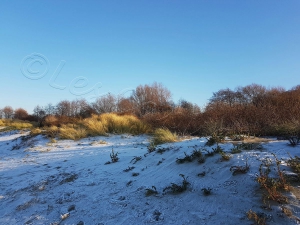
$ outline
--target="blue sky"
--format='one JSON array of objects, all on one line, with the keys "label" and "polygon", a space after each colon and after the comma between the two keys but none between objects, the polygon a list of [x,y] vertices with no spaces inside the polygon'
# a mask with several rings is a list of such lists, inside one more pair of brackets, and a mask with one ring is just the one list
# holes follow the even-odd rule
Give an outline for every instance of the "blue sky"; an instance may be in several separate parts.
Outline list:
[{"label": "blue sky", "polygon": [[[269,87],[280,86],[288,89],[300,83],[300,4],[300,0],[278,1],[274,0],[256,1],[213,1],[184,1],[172,0],[147,1],[143,0],[121,1],[69,1],[10,1],[2,0],[0,4],[0,73],[1,79],[0,108],[10,104],[13,108],[22,107],[31,112],[35,105],[55,104],[61,100],[71,100],[82,97],[92,101],[91,93],[79,96],[74,94],[84,93],[96,86],[100,87],[96,95],[128,93],[140,84],[150,84],[155,81],[163,84],[172,92],[175,103],[181,98],[203,106],[213,93],[223,88],[231,88],[256,83]],[[25,57],[33,53],[37,53],[47,60],[48,73],[39,79],[30,79],[21,72],[20,66],[34,77],[44,72],[47,64],[37,62],[29,64],[31,59]],[[84,88],[75,88],[82,81],[75,82],[78,77],[83,77],[89,81]],[[65,64],[59,74],[55,71],[64,60]],[[54,88],[55,84],[65,88]]]}]

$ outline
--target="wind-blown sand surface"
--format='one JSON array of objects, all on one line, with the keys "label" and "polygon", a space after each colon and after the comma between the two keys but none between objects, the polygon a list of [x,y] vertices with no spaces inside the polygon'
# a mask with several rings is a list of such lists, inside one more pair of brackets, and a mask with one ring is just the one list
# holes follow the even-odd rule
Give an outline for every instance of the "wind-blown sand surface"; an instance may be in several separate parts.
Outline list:
[{"label": "wind-blown sand surface", "polygon": [[[263,150],[242,151],[238,154],[234,154],[229,161],[222,161],[219,153],[207,158],[202,165],[196,161],[180,164],[176,163],[176,159],[185,157],[184,152],[191,154],[194,149],[203,149],[206,138],[195,138],[175,143],[162,145],[157,147],[165,151],[161,153],[156,152],[148,153],[149,136],[113,135],[106,137],[96,137],[83,139],[78,141],[64,140],[59,140],[55,143],[49,143],[49,139],[41,135],[34,137],[29,136],[29,132],[10,131],[0,133],[0,224],[103,224],[107,225],[124,224],[253,224],[253,221],[249,221],[246,214],[250,209],[266,217],[268,224],[297,224],[296,220],[288,218],[282,213],[280,204],[271,203],[270,209],[263,204],[261,187],[255,180],[259,167],[263,160],[270,158],[274,163],[274,158],[271,153],[275,153],[279,159],[285,160],[289,158],[288,151],[292,156],[300,154],[300,147],[289,147],[286,141],[279,141],[273,140],[262,144]],[[178,194],[173,194],[162,190],[172,183],[180,184],[183,180],[178,174],[184,174],[190,184],[185,192]],[[295,186],[294,193],[286,193],[291,202],[286,206],[292,210],[295,216],[299,216],[299,187]],[[245,165],[247,158],[250,169],[247,174],[233,175],[230,170],[230,166]],[[105,166],[106,162],[111,160],[110,156],[112,149],[118,153],[119,161]],[[146,197],[146,188],[156,187],[158,194]],[[227,153],[233,147],[232,143],[219,144]],[[207,196],[202,193],[201,188],[212,188],[211,194]],[[135,161],[134,156],[140,156],[141,160]],[[291,170],[283,163],[282,167],[287,170]],[[125,172],[129,167],[134,167],[131,171]],[[212,147],[206,147],[209,151]]]}]

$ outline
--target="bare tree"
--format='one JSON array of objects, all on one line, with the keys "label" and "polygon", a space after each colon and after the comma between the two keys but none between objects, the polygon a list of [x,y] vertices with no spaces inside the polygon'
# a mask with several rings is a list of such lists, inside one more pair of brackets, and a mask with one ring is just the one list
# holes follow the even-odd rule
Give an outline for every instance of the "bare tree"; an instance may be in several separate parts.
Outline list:
[{"label": "bare tree", "polygon": [[54,115],[55,113],[55,106],[54,106],[50,103],[48,103],[44,108],[46,115]]},{"label": "bare tree", "polygon": [[134,108],[135,108],[132,101],[128,98],[121,98],[118,100],[117,107],[117,111],[121,113],[133,113],[135,112]]},{"label": "bare tree", "polygon": [[43,108],[38,105],[34,108],[33,113],[34,111],[34,116],[35,116],[39,124],[40,126],[43,119],[46,115],[46,114]]},{"label": "bare tree", "polygon": [[71,105],[70,101],[66,100],[62,100],[64,101],[60,101],[56,106],[56,114],[59,116],[70,116],[71,114]]},{"label": "bare tree", "polygon": [[96,100],[92,105],[95,110],[98,114],[105,113],[116,112],[117,110],[117,98],[113,95],[110,93],[109,93],[106,95],[101,97],[96,99]]},{"label": "bare tree", "polygon": [[12,107],[11,106],[7,106],[2,109],[4,116],[4,118],[9,119],[11,119],[13,116],[14,111]]},{"label": "bare tree", "polygon": [[28,113],[25,109],[21,108],[19,108],[15,110],[14,113],[14,118],[22,120],[24,120],[28,118]]},{"label": "bare tree", "polygon": [[170,105],[169,103],[171,99],[171,92],[161,84],[155,83],[151,84],[153,85],[146,85],[142,86],[142,85],[138,86],[134,92],[132,93],[131,98],[130,98],[133,103],[134,104],[136,113],[140,116],[148,113],[161,112],[166,111],[170,109]]}]

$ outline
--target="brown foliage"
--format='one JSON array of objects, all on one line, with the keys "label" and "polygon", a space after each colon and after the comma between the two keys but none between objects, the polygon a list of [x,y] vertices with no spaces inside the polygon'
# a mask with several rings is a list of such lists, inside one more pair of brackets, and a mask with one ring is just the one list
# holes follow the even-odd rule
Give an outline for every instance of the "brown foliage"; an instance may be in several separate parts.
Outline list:
[{"label": "brown foliage", "polygon": [[26,110],[22,108],[19,108],[15,110],[14,113],[14,117],[15,119],[26,120],[28,118],[28,114]]}]

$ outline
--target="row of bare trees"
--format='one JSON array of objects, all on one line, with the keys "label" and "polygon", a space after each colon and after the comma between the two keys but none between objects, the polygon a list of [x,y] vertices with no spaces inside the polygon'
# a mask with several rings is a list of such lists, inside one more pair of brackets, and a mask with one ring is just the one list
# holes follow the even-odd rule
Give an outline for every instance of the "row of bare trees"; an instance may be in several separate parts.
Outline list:
[{"label": "row of bare trees", "polygon": [[45,118],[50,116],[58,118],[85,118],[94,114],[109,113],[113,112],[121,114],[133,114],[149,123],[154,127],[166,127],[173,131],[183,134],[188,134],[207,135],[214,133],[233,134],[239,134],[243,133],[261,135],[273,134],[300,133],[300,85],[288,90],[279,87],[273,88],[267,88],[261,85],[253,84],[242,87],[238,87],[233,90],[229,89],[222,89],[214,93],[205,108],[201,111],[198,106],[185,100],[180,100],[176,105],[172,100],[171,92],[161,84],[157,83],[149,85],[140,85],[127,97],[110,94],[97,98],[94,102],[90,103],[83,99],[70,101],[64,100],[55,105],[49,104],[43,107],[38,105],[34,109],[34,114],[30,117],[24,109],[19,109],[13,110],[9,105],[0,111],[1,118],[16,118],[20,119],[33,118],[38,121],[42,122]]},{"label": "row of bare trees", "polygon": [[28,113],[25,109],[21,108],[16,109],[14,110],[11,106],[7,106],[2,109],[0,109],[0,118],[9,119],[15,118],[16,119],[24,120],[28,119],[29,114]]}]

